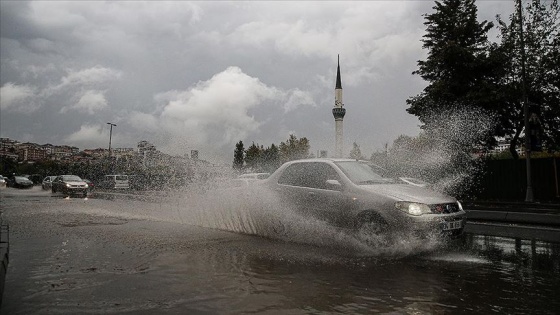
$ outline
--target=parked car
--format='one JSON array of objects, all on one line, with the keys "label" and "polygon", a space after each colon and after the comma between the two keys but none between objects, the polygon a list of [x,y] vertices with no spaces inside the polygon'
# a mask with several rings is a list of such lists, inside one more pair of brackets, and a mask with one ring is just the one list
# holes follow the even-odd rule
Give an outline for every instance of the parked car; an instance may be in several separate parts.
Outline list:
[{"label": "parked car", "polygon": [[55,176],[46,176],[42,181],[41,185],[43,190],[51,190],[53,180],[57,177]]},{"label": "parked car", "polygon": [[246,173],[248,174],[243,174],[238,176],[239,179],[265,179],[269,177],[270,175],[270,173]]},{"label": "parked car", "polygon": [[101,187],[107,189],[128,189],[130,188],[129,184],[129,180],[127,175],[105,175],[102,181],[99,185]]},{"label": "parked car", "polygon": [[0,177],[0,188],[6,187],[6,180],[1,174]]},{"label": "parked car", "polygon": [[13,176],[8,179],[7,184],[8,187],[19,188],[25,189],[28,188],[32,188],[34,184],[31,180],[26,177],[22,176]]},{"label": "parked car", "polygon": [[325,221],[332,225],[357,230],[366,228],[375,233],[410,230],[422,236],[435,232],[450,235],[461,235],[466,224],[466,215],[460,203],[453,197],[415,185],[407,184],[395,179],[385,177],[375,172],[373,168],[359,161],[348,159],[309,159],[286,162],[268,178],[259,182],[255,187],[267,190],[277,195],[281,203],[290,205],[300,213]]},{"label": "parked car", "polygon": [[94,190],[95,186],[95,185],[91,180],[87,179],[84,179],[82,180],[88,184],[88,191],[91,192]]},{"label": "parked car", "polygon": [[74,195],[79,195],[87,198],[88,188],[89,188],[88,184],[79,177],[75,175],[60,175],[55,178],[52,182],[52,186],[51,190],[53,194],[59,192],[67,196]]}]

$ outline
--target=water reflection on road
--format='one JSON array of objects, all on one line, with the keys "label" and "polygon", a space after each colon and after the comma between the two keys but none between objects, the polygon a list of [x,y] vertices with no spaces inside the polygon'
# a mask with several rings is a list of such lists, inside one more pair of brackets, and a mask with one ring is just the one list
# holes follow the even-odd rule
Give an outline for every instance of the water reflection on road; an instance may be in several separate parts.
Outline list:
[{"label": "water reflection on road", "polygon": [[[26,195],[22,193],[6,196],[1,200],[4,216],[11,224],[10,262],[1,312],[7,314],[49,313],[220,314],[296,314],[331,313],[364,314],[378,313],[437,314],[447,313],[554,314],[560,307],[558,292],[560,285],[560,243],[467,233],[465,238],[416,251],[409,247],[405,250],[359,252],[359,247],[351,246],[345,250],[342,245],[352,243],[328,241],[334,234],[323,232],[323,242],[301,243],[192,225],[175,208],[141,202],[50,198],[48,194]],[[322,229],[315,229],[313,240],[321,236]]]}]

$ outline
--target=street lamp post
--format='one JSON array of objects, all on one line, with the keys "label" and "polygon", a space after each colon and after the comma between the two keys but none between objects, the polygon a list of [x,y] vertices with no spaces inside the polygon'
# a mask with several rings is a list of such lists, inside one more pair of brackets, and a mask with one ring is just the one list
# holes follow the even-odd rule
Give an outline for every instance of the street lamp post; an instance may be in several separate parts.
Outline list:
[{"label": "street lamp post", "polygon": [[526,195],[525,202],[533,202],[533,196],[531,166],[531,144],[529,126],[529,107],[527,94],[526,87],[526,71],[525,66],[526,60],[523,27],[522,0],[518,0],[518,5],[519,28],[520,36],[522,83],[522,91],[523,105],[524,119],[525,141],[526,169],[526,178],[527,182]]},{"label": "street lamp post", "polygon": [[110,124],[110,131],[109,148],[109,157],[111,157],[112,156],[111,147],[112,134],[112,130],[113,126],[117,126],[118,125],[108,122],[107,123],[109,126]]}]

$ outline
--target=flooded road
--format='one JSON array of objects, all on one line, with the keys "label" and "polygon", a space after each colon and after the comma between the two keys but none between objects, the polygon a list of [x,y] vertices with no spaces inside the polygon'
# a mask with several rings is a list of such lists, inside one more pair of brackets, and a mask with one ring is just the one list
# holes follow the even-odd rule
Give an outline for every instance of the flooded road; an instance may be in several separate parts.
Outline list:
[{"label": "flooded road", "polygon": [[65,313],[204,314],[362,314],[383,313],[426,314],[489,314],[555,314],[560,307],[560,243],[475,234],[445,244],[435,241],[424,244],[406,240],[392,244],[390,248],[368,248],[351,237],[310,222],[294,222],[283,228],[280,238],[239,232],[239,228],[259,232],[264,224],[250,218],[230,219],[223,211],[200,219],[200,214],[190,216],[188,207],[177,200],[170,203],[115,199],[65,199],[37,189],[28,191],[5,189],[0,191],[3,216],[10,224],[10,260],[1,310],[1,314]]}]

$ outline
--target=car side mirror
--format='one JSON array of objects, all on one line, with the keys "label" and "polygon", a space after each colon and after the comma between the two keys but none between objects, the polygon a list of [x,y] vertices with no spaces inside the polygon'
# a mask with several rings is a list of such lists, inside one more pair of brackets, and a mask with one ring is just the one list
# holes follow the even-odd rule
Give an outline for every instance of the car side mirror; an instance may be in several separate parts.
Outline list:
[{"label": "car side mirror", "polygon": [[334,179],[329,179],[331,180],[326,180],[326,186],[334,190],[341,190],[342,186],[339,181]]}]

